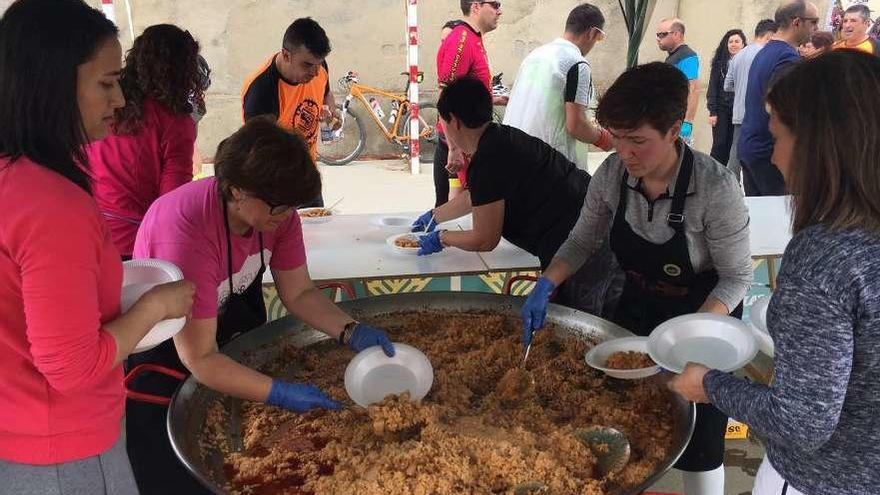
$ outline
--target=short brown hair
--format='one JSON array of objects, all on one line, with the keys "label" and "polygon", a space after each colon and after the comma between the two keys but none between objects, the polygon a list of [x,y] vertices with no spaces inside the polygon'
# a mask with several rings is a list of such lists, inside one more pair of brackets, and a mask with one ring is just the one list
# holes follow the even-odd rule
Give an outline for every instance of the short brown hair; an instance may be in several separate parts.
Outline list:
[{"label": "short brown hair", "polygon": [[824,49],[831,48],[834,42],[834,38],[832,32],[822,31],[817,31],[811,35],[810,41],[815,49]]},{"label": "short brown hair", "polygon": [[678,122],[685,118],[689,88],[688,81],[679,69],[671,65],[660,62],[654,62],[628,69],[616,80],[600,100],[596,116],[599,124],[606,128],[632,130],[647,124],[661,133],[666,133]]},{"label": "short brown hair", "polygon": [[842,50],[831,52],[799,65],[773,85],[766,98],[776,118],[791,131],[795,139],[792,163],[787,179],[787,185],[793,196],[793,231],[797,232],[812,225],[821,224],[833,230],[864,229],[880,234],[880,126],[875,113],[880,106],[880,58],[854,50]]},{"label": "short brown hair", "polygon": [[313,160],[308,146],[299,135],[283,129],[276,124],[273,117],[261,116],[250,119],[240,129],[219,144],[215,161],[215,173],[220,191],[226,200],[231,199],[231,187],[237,187],[272,205],[285,205],[298,206],[312,201],[321,192],[321,178]]}]

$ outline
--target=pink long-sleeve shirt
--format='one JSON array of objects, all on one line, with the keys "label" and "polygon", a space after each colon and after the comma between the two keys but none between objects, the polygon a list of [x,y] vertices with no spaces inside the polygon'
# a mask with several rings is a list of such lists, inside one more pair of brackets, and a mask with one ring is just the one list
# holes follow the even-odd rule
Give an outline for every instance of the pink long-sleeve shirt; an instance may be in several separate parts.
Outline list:
[{"label": "pink long-sleeve shirt", "polygon": [[114,363],[117,350],[115,339],[102,328],[102,324],[116,318],[120,311],[122,268],[118,252],[92,198],[80,188],[59,174],[23,158],[11,163],[5,158],[0,158],[0,336],[0,459],[14,462],[43,465],[82,459],[107,451],[118,440],[124,407],[123,371]]},{"label": "pink long-sleeve shirt", "polygon": [[195,124],[190,114],[174,114],[165,106],[151,99],[145,99],[143,105],[143,117],[138,131],[133,134],[122,134],[114,133],[102,140],[90,144],[87,148],[94,184],[94,196],[110,228],[115,244],[122,255],[131,256],[138,227],[150,205],[160,196],[192,180],[192,161],[196,132]]}]

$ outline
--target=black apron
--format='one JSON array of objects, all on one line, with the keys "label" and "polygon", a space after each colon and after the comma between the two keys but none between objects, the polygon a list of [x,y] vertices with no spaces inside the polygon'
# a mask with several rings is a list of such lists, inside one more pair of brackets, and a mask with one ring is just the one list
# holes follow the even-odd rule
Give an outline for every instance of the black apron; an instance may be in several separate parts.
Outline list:
[{"label": "black apron", "polygon": [[[126,429],[128,454],[141,495],[172,495],[211,494],[187,470],[177,457],[171,446],[166,425],[167,405],[137,401],[129,399],[126,403]],[[225,201],[223,205],[227,250],[227,272],[229,279],[229,297],[220,309],[217,319],[217,344],[221,347],[240,334],[262,325],[266,322],[266,311],[262,291],[262,280],[265,269],[262,234],[258,233],[261,265],[256,277],[248,287],[236,292],[233,286],[232,247],[227,209]],[[130,355],[126,362],[126,373],[138,365],[147,363],[172,369],[188,376],[188,372],[180,360],[172,340],[168,340],[150,351]],[[170,397],[182,382],[159,373],[148,372],[134,377],[128,384],[129,390],[161,397]]]},{"label": "black apron", "polygon": [[[634,232],[626,220],[628,172],[624,172],[620,187],[620,197],[610,236],[611,248],[626,276],[623,292],[613,318],[614,322],[640,336],[647,336],[659,324],[673,317],[697,312],[720,279],[714,269],[696,274],[690,259],[685,231],[684,210],[688,186],[693,172],[694,162],[693,151],[684,145],[684,155],[673,194],[671,210],[666,220],[675,233],[670,240],[662,244],[654,244]],[[710,471],[722,465],[727,417],[711,404],[697,404],[696,429],[687,448],[675,467],[682,470],[694,472]],[[737,317],[742,317],[741,303],[731,314]]]}]

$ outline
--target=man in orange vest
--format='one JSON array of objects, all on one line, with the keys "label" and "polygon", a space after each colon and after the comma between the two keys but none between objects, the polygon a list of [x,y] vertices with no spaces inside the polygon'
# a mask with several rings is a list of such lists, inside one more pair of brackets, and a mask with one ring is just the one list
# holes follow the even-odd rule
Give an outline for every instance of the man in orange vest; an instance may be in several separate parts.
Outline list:
[{"label": "man in orange vest", "polygon": [[868,6],[863,4],[857,4],[851,6],[845,10],[842,22],[841,33],[842,39],[833,45],[833,49],[853,49],[880,56],[878,49],[877,42],[871,38],[868,34],[871,24],[871,12]]},{"label": "man in orange vest", "polygon": [[[317,22],[310,18],[301,18],[294,21],[285,32],[281,50],[270,57],[248,78],[242,89],[243,116],[244,120],[260,115],[270,114],[276,117],[278,124],[282,127],[299,133],[309,144],[313,161],[317,156],[317,143],[320,122],[331,119],[339,122],[335,101],[329,85],[329,71],[325,59],[331,50],[330,43],[325,31]],[[323,198],[320,194],[312,204],[301,206],[323,206]]]}]

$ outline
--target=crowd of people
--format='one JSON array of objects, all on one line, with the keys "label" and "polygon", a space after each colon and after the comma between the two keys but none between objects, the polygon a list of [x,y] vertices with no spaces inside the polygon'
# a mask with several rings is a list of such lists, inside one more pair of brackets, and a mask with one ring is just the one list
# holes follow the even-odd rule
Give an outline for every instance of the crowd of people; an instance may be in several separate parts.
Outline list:
[{"label": "crowd of people", "polygon": [[[794,226],[767,321],[776,345],[774,384],[756,384],[692,363],[668,387],[698,404],[695,433],[676,467],[682,472],[685,495],[721,495],[724,491],[724,437],[728,416],[746,422],[766,440],[767,455],[756,479],[755,494],[867,495],[879,484],[880,444],[878,411],[880,356],[880,130],[872,113],[880,104],[880,51],[869,35],[870,11],[862,4],[845,11],[839,42],[818,31],[818,7],[803,0],[784,0],[773,19],[759,21],[750,40],[739,28],[725,32],[712,58],[707,100],[713,134],[711,155],[692,148],[699,94],[700,56],[685,43],[685,24],[674,18],[660,20],[655,37],[667,60],[629,68],[600,96],[595,122],[586,112],[594,95],[593,69],[585,57],[606,38],[606,19],[599,7],[584,2],[570,10],[559,37],[533,50],[522,62],[510,96],[493,96],[491,69],[482,36],[498,27],[502,2],[459,0],[462,18],[443,25],[437,59],[441,140],[434,157],[435,207],[416,219],[422,256],[448,249],[491,251],[503,237],[539,258],[543,274],[522,306],[524,346],[543,328],[550,301],[602,316],[642,336],[669,318],[696,311],[739,316],[752,279],[746,195],[792,194]],[[297,207],[323,204],[321,177],[315,165],[319,124],[341,122],[329,84],[331,43],[324,29],[310,17],[293,21],[279,47],[243,82],[242,126],[217,146],[214,177],[193,181],[195,138],[211,73],[195,38],[181,27],[165,24],[147,27],[123,58],[116,26],[81,0],[16,0],[0,18],[0,348],[6,368],[0,381],[0,494],[142,494],[207,493],[176,457],[167,436],[165,406],[125,400],[124,372],[146,363],[176,370],[223,394],[299,412],[342,407],[314,386],[270,377],[219,353],[223,344],[267,321],[261,283],[269,268],[288,312],[356,352],[378,344],[391,357],[396,350],[384,331],[356,321],[320,293],[310,279]],[[124,259],[159,258],[177,264],[186,280],[155,286],[122,314],[120,303]],[[182,332],[151,351],[133,354],[136,344],[160,320],[187,317]],[[178,383],[149,373],[131,381],[131,390],[169,397]],[[578,161],[578,142],[612,152],[592,177]],[[436,225],[472,213],[473,229],[447,232]],[[507,105],[503,123],[493,122],[494,105]]]}]

